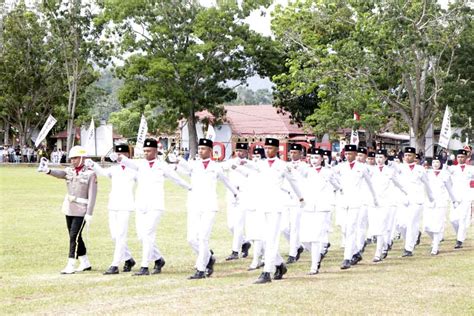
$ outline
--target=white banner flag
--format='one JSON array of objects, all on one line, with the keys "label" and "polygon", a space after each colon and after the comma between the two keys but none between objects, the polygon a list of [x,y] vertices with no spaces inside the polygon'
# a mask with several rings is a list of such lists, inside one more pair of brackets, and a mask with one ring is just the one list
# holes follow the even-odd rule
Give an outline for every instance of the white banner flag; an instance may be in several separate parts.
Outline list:
[{"label": "white banner flag", "polygon": [[358,130],[352,130],[350,140],[350,144],[354,144],[354,145],[358,146],[359,142],[359,139]]},{"label": "white banner flag", "polygon": [[451,118],[451,114],[448,106],[446,106],[446,109],[444,115],[438,143],[441,147],[448,148],[448,146],[452,133],[450,120]]},{"label": "white banner flag", "polygon": [[85,147],[87,151],[88,155],[95,156],[96,154],[96,142],[95,127],[94,120],[92,119],[88,130],[87,131],[85,142]]},{"label": "white banner flag", "polygon": [[214,141],[216,136],[215,130],[214,129],[212,125],[210,124],[209,123],[208,128],[206,135],[206,138],[212,141]]},{"label": "white banner flag", "polygon": [[57,121],[52,115],[49,115],[49,116],[41,130],[37,137],[35,141],[35,147],[39,147],[38,146],[45,138]]},{"label": "white banner flag", "polygon": [[143,153],[143,147],[144,141],[146,137],[147,131],[148,131],[147,122],[144,115],[142,114],[141,120],[137,136],[137,140],[135,150],[135,156],[139,155]]}]

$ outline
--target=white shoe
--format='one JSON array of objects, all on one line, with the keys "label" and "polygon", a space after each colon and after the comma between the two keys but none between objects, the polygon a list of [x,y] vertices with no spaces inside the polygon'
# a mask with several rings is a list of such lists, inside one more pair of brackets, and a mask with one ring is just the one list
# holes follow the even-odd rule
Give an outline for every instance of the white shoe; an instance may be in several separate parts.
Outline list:
[{"label": "white shoe", "polygon": [[85,256],[80,256],[79,259],[80,263],[79,267],[74,270],[77,272],[79,272],[91,270],[91,265],[88,259],[87,255],[83,255]]},{"label": "white shoe", "polygon": [[66,267],[59,273],[64,274],[74,274],[75,272],[74,266],[75,262],[75,259],[71,258],[69,258]]}]

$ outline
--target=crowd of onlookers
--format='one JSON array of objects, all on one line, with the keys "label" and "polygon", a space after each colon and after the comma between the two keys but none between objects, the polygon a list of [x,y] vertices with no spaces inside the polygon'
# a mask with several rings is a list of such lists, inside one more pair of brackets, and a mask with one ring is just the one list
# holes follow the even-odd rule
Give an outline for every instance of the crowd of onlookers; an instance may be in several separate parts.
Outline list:
[{"label": "crowd of onlookers", "polygon": [[51,163],[56,164],[62,163],[66,162],[66,157],[65,152],[60,149],[54,148],[53,151],[48,151],[43,147],[35,148],[26,145],[22,146],[19,145],[15,146],[8,145],[0,146],[0,163],[35,163],[39,161],[41,157],[45,157],[49,159]]}]

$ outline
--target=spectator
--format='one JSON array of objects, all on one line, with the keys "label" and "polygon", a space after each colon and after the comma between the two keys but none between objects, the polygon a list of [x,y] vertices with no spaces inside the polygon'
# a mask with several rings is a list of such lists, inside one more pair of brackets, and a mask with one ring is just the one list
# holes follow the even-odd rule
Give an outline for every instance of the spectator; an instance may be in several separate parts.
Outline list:
[{"label": "spectator", "polygon": [[24,145],[23,146],[21,149],[22,162],[24,163],[28,162],[27,155],[27,147],[28,146]]},{"label": "spectator", "polygon": [[33,155],[34,151],[32,147],[28,146],[27,151],[27,162],[29,163],[33,162]]}]

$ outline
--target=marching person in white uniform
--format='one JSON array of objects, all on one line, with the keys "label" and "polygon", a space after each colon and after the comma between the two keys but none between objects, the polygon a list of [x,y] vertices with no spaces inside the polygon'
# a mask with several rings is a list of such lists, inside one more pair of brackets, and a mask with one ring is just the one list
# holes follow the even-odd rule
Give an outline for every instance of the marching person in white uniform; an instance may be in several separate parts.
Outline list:
[{"label": "marching person in white uniform", "polygon": [[344,248],[344,259],[341,265],[341,269],[350,269],[354,257],[358,263],[362,258],[357,245],[357,239],[358,219],[360,212],[360,208],[363,206],[364,200],[361,195],[360,189],[364,181],[367,183],[369,189],[373,199],[374,206],[378,207],[378,203],[366,165],[356,161],[357,149],[357,145],[345,145],[345,155],[347,162],[339,164],[335,169],[339,177],[339,181],[341,185],[343,193],[342,197],[344,200],[345,221],[343,230],[345,243]]},{"label": "marching person in white uniform", "polygon": [[474,198],[473,191],[470,187],[470,183],[474,178],[474,167],[466,164],[467,152],[464,148],[457,151],[457,157],[458,165],[451,167],[453,186],[454,193],[456,197],[456,202],[454,207],[450,214],[450,221],[456,233],[456,243],[454,248],[458,249],[462,248],[470,222],[471,204]]},{"label": "marching person in white uniform", "polygon": [[[371,204],[370,191],[366,182],[362,182],[362,184],[359,191],[361,195],[362,200],[362,204],[359,210],[357,229],[356,246],[358,253],[363,254],[366,245],[366,241],[368,226],[368,209]],[[368,152],[367,148],[363,147],[359,147],[357,150],[357,161],[367,167],[367,170],[371,170],[373,166],[368,164],[367,165]],[[361,259],[359,256],[355,255],[351,261],[351,265],[357,264]]]},{"label": "marching person in white uniform", "polygon": [[328,237],[330,228],[331,212],[334,206],[334,190],[340,190],[340,185],[333,173],[332,169],[322,167],[325,163],[323,159],[324,151],[320,149],[310,148],[310,159],[311,167],[306,170],[306,180],[303,186],[303,193],[306,197],[306,205],[303,210],[301,218],[300,235],[301,240],[307,249],[310,249],[312,258],[311,262],[310,275],[318,274],[323,256],[324,249],[324,245],[328,243]]},{"label": "marching person in white uniform", "polygon": [[[251,203],[247,209],[245,220],[245,227],[246,237],[253,242],[253,258],[248,270],[249,271],[255,270],[263,267],[263,262],[262,258],[264,253],[264,245],[265,233],[263,228],[265,225],[265,214],[263,210],[264,202],[261,197],[263,188],[262,180],[259,173],[255,170],[248,168],[248,191],[250,194],[249,200]],[[257,147],[253,150],[252,159],[252,163],[258,163],[260,160],[265,158],[264,147]]]},{"label": "marching person in white uniform", "polygon": [[279,146],[279,140],[272,138],[265,138],[265,153],[267,158],[255,164],[255,168],[260,174],[262,189],[262,207],[265,214],[265,252],[264,256],[265,260],[264,270],[255,283],[260,284],[271,282],[271,278],[270,274],[274,272],[274,280],[280,280],[287,271],[286,266],[279,252],[279,243],[281,227],[281,221],[282,213],[284,208],[282,196],[282,187],[285,179],[289,182],[298,199],[302,207],[304,204],[304,200],[293,175],[294,170],[287,165],[288,164],[277,157]]},{"label": "marching person in white uniform", "polygon": [[239,188],[239,199],[236,199],[231,191],[227,189],[227,223],[233,237],[231,254],[226,259],[227,261],[239,259],[239,252],[241,251],[243,259],[247,257],[251,243],[245,240],[244,232],[245,222],[245,216],[248,209],[252,202],[250,198],[248,175],[246,172],[243,172],[241,166],[247,163],[248,159],[248,143],[238,142],[236,144],[235,151],[236,157],[230,159],[222,164],[223,170],[228,171],[228,177],[230,182]]},{"label": "marching person in white uniform", "polygon": [[213,143],[210,139],[199,139],[198,150],[199,160],[187,161],[180,157],[178,161],[178,170],[190,176],[193,190],[189,192],[187,204],[188,209],[187,232],[187,239],[189,244],[197,255],[195,274],[189,277],[189,279],[202,279],[212,275],[215,262],[215,258],[212,251],[209,247],[209,241],[216,214],[218,210],[217,197],[217,180],[222,181],[227,188],[234,194],[234,198],[238,197],[238,190],[228,179],[224,174],[220,165],[211,159]]},{"label": "marching person in white uniform", "polygon": [[432,169],[427,171],[427,175],[430,186],[433,191],[433,196],[435,199],[434,207],[426,206],[423,213],[423,223],[424,231],[429,235],[432,240],[432,244],[431,255],[437,255],[439,252],[439,244],[443,237],[447,210],[449,206],[449,201],[455,201],[452,189],[452,183],[449,172],[444,168],[440,159],[440,156],[434,156],[432,162]]},{"label": "marching person in white uniform", "polygon": [[[288,207],[282,215],[282,233],[289,242],[289,255],[286,263],[291,264],[296,262],[299,260],[300,256],[304,249],[300,241],[300,226],[302,211],[298,197],[294,194],[289,185],[285,185],[285,189],[288,194],[287,199]],[[304,161],[302,161],[302,144],[291,144],[289,153],[290,159],[288,166],[294,170],[293,175],[300,188],[308,171],[308,164]]]},{"label": "marching person in white uniform", "polygon": [[434,200],[433,195],[427,178],[425,168],[415,163],[416,153],[416,149],[412,147],[406,147],[404,151],[404,157],[405,163],[399,165],[401,183],[408,194],[408,202],[405,208],[403,208],[397,213],[398,218],[397,222],[398,230],[405,241],[405,248],[402,257],[408,257],[413,256],[413,251],[419,237],[420,232],[419,231],[420,219],[425,199],[425,191],[428,196],[429,202],[433,204]]},{"label": "marching person in white uniform", "polygon": [[157,151],[158,145],[155,139],[147,138],[144,142],[143,150],[145,159],[133,160],[128,158],[124,155],[120,154],[118,160],[124,167],[136,170],[137,174],[137,184],[135,204],[136,212],[136,228],[138,237],[142,244],[142,258],[140,270],[133,275],[137,276],[148,275],[150,274],[148,267],[150,261],[154,261],[154,266],[152,274],[160,274],[165,263],[165,261],[155,242],[156,236],[156,230],[162,215],[165,209],[164,200],[164,183],[165,177],[171,179],[177,184],[186,189],[191,191],[191,186],[182,179],[164,162],[157,159]]},{"label": "marching person in white uniform", "polygon": [[387,150],[383,149],[380,149],[375,152],[375,160],[376,166],[370,169],[370,174],[379,205],[378,207],[370,206],[368,212],[369,232],[369,236],[376,236],[376,248],[373,262],[379,262],[386,257],[386,251],[390,242],[391,242],[389,232],[391,229],[390,217],[394,207],[391,202],[390,195],[394,193],[392,189],[392,184],[394,185],[406,195],[408,195],[398,180],[396,169],[386,165],[387,155]]},{"label": "marching person in white uniform", "polygon": [[[108,210],[109,212],[109,227],[112,239],[115,243],[115,248],[111,265],[103,274],[108,275],[119,274],[119,264],[124,260],[123,272],[130,272],[135,263],[127,244],[127,240],[129,221],[129,217],[135,206],[134,199],[134,191],[136,179],[136,171],[121,164],[116,164],[108,168],[103,168],[88,158],[85,164],[90,167],[99,175],[107,177],[111,179],[111,190],[109,196]],[[110,155],[111,160],[115,161],[120,153],[129,159],[129,146],[126,144],[120,144],[115,146],[115,152]]]},{"label": "marching person in white uniform", "polygon": [[[85,166],[84,163],[87,152],[82,146],[73,146],[68,154],[71,161],[71,167],[68,167],[64,170],[53,170],[49,169],[47,159],[43,157],[41,160],[38,171],[66,181],[67,193],[63,202],[62,210],[65,215],[69,236],[69,253],[67,265],[61,272],[61,274],[71,274],[92,269],[88,258],[85,244],[82,237],[82,232],[85,225],[89,225],[92,220],[93,211],[96,202],[97,190],[97,179],[96,175],[92,169]],[[80,265],[75,269],[75,259],[79,259]]]}]

